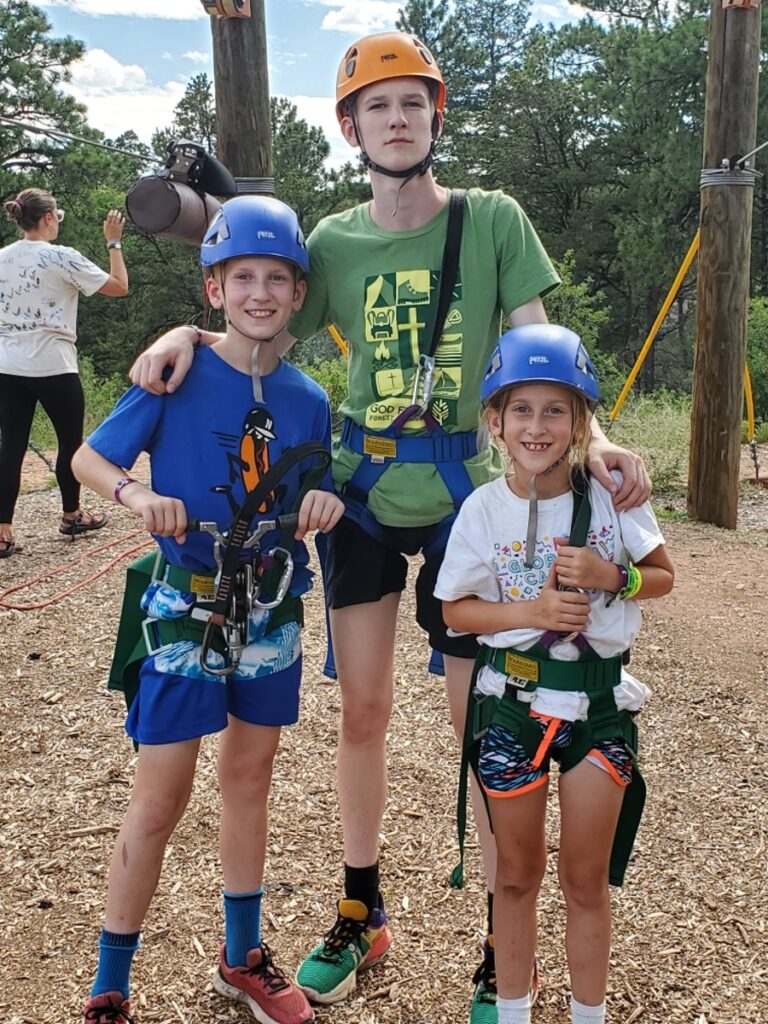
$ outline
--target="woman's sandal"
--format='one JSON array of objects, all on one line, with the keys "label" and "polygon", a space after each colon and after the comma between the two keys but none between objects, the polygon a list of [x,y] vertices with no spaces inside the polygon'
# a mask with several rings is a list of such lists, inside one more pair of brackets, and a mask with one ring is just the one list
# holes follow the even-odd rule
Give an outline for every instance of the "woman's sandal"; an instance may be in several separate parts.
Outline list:
[{"label": "woman's sandal", "polygon": [[83,533],[99,529],[106,525],[108,520],[106,515],[102,513],[92,513],[85,509],[80,509],[77,516],[72,519],[62,516],[59,527],[59,532],[64,535],[69,536],[74,540],[77,535]]},{"label": "woman's sandal", "polygon": [[11,557],[17,551],[15,541],[4,539],[0,541],[0,559]]}]

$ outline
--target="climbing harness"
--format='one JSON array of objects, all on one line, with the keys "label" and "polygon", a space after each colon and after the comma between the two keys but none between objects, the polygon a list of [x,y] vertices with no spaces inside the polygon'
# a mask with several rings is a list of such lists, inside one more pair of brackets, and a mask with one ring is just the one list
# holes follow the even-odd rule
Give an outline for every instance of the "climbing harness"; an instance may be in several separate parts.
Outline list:
[{"label": "climbing harness", "polygon": [[[293,513],[270,520],[261,520],[242,545],[241,552],[251,552],[249,560],[241,563],[236,571],[229,596],[227,610],[219,621],[214,621],[214,611],[206,609],[199,601],[192,615],[207,622],[200,654],[200,664],[204,671],[217,676],[227,676],[237,670],[243,652],[249,641],[249,628],[251,613],[257,608],[271,610],[279,606],[287,595],[293,575],[294,564],[290,549],[279,544],[266,552],[261,551],[260,541],[263,536],[276,530],[290,536],[295,530],[298,523],[298,513]],[[228,535],[220,533],[215,522],[199,522],[192,527],[207,532],[215,538],[214,553],[219,570],[223,568],[224,554],[228,544]],[[213,625],[220,625],[228,654],[228,663],[222,668],[214,667],[209,658],[213,641]],[[270,561],[274,561],[281,569],[273,599],[263,596],[265,574],[262,569]]]},{"label": "climbing harness", "polygon": [[[520,699],[520,693],[530,694],[539,686],[552,690],[584,692],[589,702],[586,721],[572,722],[572,741],[561,753],[561,769],[566,772],[586,757],[596,744],[604,740],[617,740],[624,743],[633,763],[633,781],[626,787],[610,859],[609,880],[612,885],[622,885],[645,802],[645,784],[637,765],[638,730],[631,712],[617,710],[613,690],[621,681],[621,666],[628,661],[628,651],[619,656],[603,659],[597,656],[583,637],[576,644],[580,653],[578,662],[567,662],[550,659],[550,649],[555,641],[572,638],[548,631],[530,649],[496,648],[482,645],[477,656],[469,689],[457,804],[457,823],[460,859],[450,878],[451,887],[462,888],[464,881],[464,859],[469,767],[477,775],[481,743],[491,725],[497,724],[509,731],[523,747],[530,758],[540,763],[547,758],[551,732],[542,739],[541,729],[530,717],[531,704]],[[577,547],[585,546],[591,513],[588,480],[577,476],[572,482],[574,500],[570,544]],[[475,686],[480,670],[488,665],[506,677],[505,693],[501,698],[476,693]],[[489,799],[481,787],[487,810]]]},{"label": "climbing harness", "polygon": [[[376,539],[384,533],[368,507],[368,495],[392,462],[434,464],[451,496],[455,513],[440,524],[446,526],[440,537],[443,547],[456,512],[474,488],[463,462],[479,454],[477,431],[450,433],[443,431],[429,411],[434,383],[435,353],[443,331],[457,276],[462,234],[465,194],[463,190],[452,190],[449,201],[448,221],[441,273],[439,297],[429,347],[420,353],[414,378],[410,405],[403,410],[386,430],[370,433],[350,419],[343,421],[341,444],[362,457],[358,467],[341,489],[346,505],[346,515]],[[420,436],[402,436],[403,427],[414,417],[422,418],[428,433]],[[439,541],[433,546],[439,551]]]},{"label": "climbing harness", "polygon": [[[301,463],[311,459],[318,461],[306,474],[296,502],[297,509],[307,491],[318,485],[330,462],[330,452],[319,442],[307,442],[285,450],[244,500],[226,532],[211,522],[190,521],[187,529],[208,532],[214,539],[214,556],[217,569],[194,571],[168,565],[161,554],[148,556],[129,567],[119,631],[108,686],[123,690],[129,706],[137,691],[140,662],[174,643],[187,640],[199,646],[200,668],[214,676],[225,677],[236,671],[249,638],[250,614],[259,608],[271,612],[267,628],[270,632],[283,623],[302,621],[301,599],[291,597],[289,591],[293,571],[292,540],[298,520],[296,512],[267,518],[258,512],[285,475]],[[189,598],[178,616],[167,618],[141,614],[140,607],[152,584],[169,587]],[[269,551],[262,550],[261,539],[274,530],[281,531],[277,542]],[[213,663],[212,651],[224,657],[221,668]]]}]

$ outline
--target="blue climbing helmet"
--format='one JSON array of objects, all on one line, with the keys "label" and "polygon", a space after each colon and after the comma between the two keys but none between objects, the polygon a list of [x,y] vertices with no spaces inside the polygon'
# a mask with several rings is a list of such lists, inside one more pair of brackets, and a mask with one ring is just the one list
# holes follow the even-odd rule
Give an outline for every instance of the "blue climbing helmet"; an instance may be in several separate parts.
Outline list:
[{"label": "blue climbing helmet", "polygon": [[207,229],[201,245],[200,258],[203,267],[211,267],[236,257],[272,257],[288,261],[300,268],[305,273],[309,271],[309,257],[304,237],[296,213],[284,203],[272,197],[245,195],[228,200],[214,216]]},{"label": "blue climbing helmet", "polygon": [[511,329],[501,337],[491,357],[482,381],[481,398],[483,406],[487,406],[496,394],[504,388],[526,383],[547,382],[564,386],[583,396],[592,409],[597,404],[599,393],[597,375],[579,336],[569,329],[553,324],[529,324]]}]

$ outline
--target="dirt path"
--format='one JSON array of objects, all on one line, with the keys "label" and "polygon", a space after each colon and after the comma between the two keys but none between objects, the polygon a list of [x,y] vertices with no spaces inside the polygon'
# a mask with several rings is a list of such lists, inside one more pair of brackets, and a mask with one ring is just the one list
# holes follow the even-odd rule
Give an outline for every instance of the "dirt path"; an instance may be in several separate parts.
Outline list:
[{"label": "dirt path", "polygon": [[[615,893],[615,932],[609,998],[611,1024],[764,1024],[768,1020],[766,811],[768,800],[765,752],[768,745],[768,492],[748,497],[750,530],[732,534],[686,523],[663,524],[678,572],[674,595],[647,608],[645,629],[633,653],[633,671],[655,691],[640,733],[650,799],[626,888]],[[3,643],[0,756],[5,793],[0,812],[0,1024],[57,1024],[78,1019],[78,1008],[92,975],[111,844],[127,800],[135,760],[122,731],[121,699],[103,690],[117,612],[118,569],[50,609],[23,613],[0,610]],[[318,1024],[464,1024],[483,920],[483,887],[477,847],[469,849],[467,889],[453,893],[444,883],[455,860],[453,809],[457,761],[441,685],[424,671],[426,651],[408,600],[403,609],[397,672],[398,700],[390,731],[392,792],[382,832],[385,892],[397,939],[391,957],[364,980],[352,1001],[318,1013]],[[339,709],[338,689],[321,679],[320,599],[309,601],[302,722],[284,735],[273,793],[265,936],[290,971],[330,923],[340,880],[340,838],[334,789],[333,752]],[[215,741],[205,741],[191,806],[170,845],[158,894],[150,911],[133,981],[138,1024],[233,1022],[251,1020],[213,994],[210,983],[220,938],[220,882],[216,851]],[[125,511],[110,509],[111,523],[103,532],[71,545],[57,537],[57,493],[43,491],[21,497],[17,532],[25,550],[0,566],[0,590],[117,539],[116,552],[131,545],[124,536],[137,525]],[[543,998],[533,1017],[537,1024],[562,1024],[568,1019],[562,903],[551,864],[540,905]],[[556,851],[556,815],[552,804],[550,851]],[[28,596],[46,593],[39,583]]]}]

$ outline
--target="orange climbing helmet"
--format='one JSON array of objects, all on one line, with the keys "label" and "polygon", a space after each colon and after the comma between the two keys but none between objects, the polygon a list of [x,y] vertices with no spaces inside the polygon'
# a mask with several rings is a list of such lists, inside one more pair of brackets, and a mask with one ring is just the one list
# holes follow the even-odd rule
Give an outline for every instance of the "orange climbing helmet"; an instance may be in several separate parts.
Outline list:
[{"label": "orange climbing helmet", "polygon": [[436,110],[442,112],[445,106],[446,90],[442,76],[433,56],[427,47],[415,36],[409,33],[396,31],[373,34],[360,39],[347,50],[338,68],[336,91],[336,112],[339,123],[346,114],[346,101],[362,88],[385,79],[410,76],[423,78],[430,82]]}]

